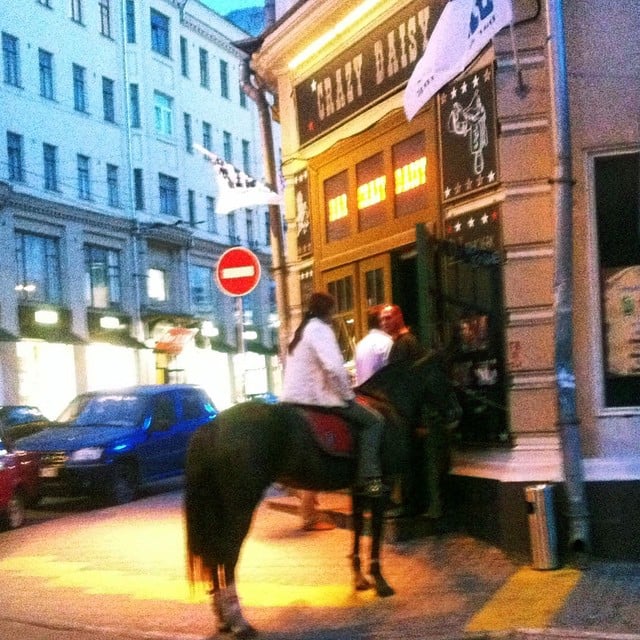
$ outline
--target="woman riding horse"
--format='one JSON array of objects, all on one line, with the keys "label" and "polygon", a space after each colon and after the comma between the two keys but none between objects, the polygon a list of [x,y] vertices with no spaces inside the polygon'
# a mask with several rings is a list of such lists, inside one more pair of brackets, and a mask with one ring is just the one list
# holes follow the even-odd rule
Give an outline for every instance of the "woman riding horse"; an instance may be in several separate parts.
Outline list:
[{"label": "woman riding horse", "polygon": [[[252,637],[256,632],[243,616],[235,585],[235,571],[242,544],[249,532],[254,510],[273,481],[298,489],[329,491],[357,486],[356,461],[351,457],[329,455],[318,446],[302,409],[286,403],[270,404],[247,402],[238,404],[220,413],[213,422],[198,429],[193,436],[188,450],[185,478],[185,510],[187,537],[188,572],[191,583],[203,580],[211,585],[212,603],[221,629],[233,632],[239,638]],[[445,423],[459,419],[460,408],[439,355],[433,354],[408,365],[404,363],[385,367],[357,389],[358,396],[384,414],[386,424],[382,440],[382,469],[386,478],[398,474],[407,463],[409,435],[420,419],[423,406],[427,405],[438,412]],[[381,597],[395,593],[381,574],[380,559],[385,500],[364,498],[358,491],[353,491],[354,536],[352,562],[355,587],[360,590],[373,587]],[[371,536],[369,578],[361,572],[359,545],[367,503],[371,511]]]}]

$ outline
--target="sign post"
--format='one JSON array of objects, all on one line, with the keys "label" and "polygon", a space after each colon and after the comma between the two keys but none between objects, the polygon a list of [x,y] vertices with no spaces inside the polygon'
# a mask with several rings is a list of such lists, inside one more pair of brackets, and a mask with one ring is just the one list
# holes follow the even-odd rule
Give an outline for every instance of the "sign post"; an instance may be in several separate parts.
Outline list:
[{"label": "sign post", "polygon": [[[243,304],[243,296],[251,292],[258,284],[261,274],[261,266],[256,254],[243,247],[233,247],[223,253],[216,266],[216,279],[221,290],[228,295],[236,298],[235,305],[236,329],[238,354],[244,354],[243,319],[244,315]],[[244,383],[245,373],[243,369],[242,375],[243,385],[242,393],[243,399],[245,394]],[[242,366],[244,370],[244,355],[242,355]]]}]

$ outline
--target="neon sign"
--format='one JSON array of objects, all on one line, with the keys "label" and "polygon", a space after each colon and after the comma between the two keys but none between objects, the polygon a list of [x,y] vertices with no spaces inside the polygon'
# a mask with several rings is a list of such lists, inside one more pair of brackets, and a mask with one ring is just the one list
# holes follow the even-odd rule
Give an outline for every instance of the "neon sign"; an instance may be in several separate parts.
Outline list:
[{"label": "neon sign", "polygon": [[329,200],[327,204],[329,215],[328,217],[330,223],[340,219],[347,217],[348,215],[347,195],[343,193]]},{"label": "neon sign", "polygon": [[399,168],[394,171],[395,187],[395,194],[398,195],[409,191],[426,183],[426,168],[427,160],[424,156],[416,160]]},{"label": "neon sign", "polygon": [[357,192],[357,203],[360,210],[377,204],[386,200],[386,176],[380,176],[358,187]]}]

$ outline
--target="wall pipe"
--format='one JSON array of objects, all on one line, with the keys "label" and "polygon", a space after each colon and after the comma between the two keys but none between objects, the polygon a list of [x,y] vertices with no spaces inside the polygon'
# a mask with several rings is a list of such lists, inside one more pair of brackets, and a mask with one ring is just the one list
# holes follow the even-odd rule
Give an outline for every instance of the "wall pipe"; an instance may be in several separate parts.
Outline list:
[{"label": "wall pipe", "polygon": [[558,411],[558,426],[561,442],[565,484],[568,503],[569,535],[569,551],[577,556],[590,552],[589,518],[585,494],[583,464],[580,437],[580,426],[576,409],[576,387],[573,363],[573,196],[572,161],[564,18],[563,13],[563,0],[547,0],[547,45],[551,96],[554,172],[550,181],[552,185],[556,218],[555,243],[554,303],[555,307],[555,365]]}]

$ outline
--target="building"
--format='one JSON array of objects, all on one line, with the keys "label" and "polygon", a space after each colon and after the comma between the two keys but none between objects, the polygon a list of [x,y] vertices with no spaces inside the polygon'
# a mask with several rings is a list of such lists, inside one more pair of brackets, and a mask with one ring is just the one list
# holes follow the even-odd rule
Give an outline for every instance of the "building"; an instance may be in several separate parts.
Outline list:
[{"label": "building", "polygon": [[[507,27],[409,121],[403,109],[407,82],[447,2],[436,0],[366,0],[356,3],[325,2],[276,3],[276,22],[263,35],[251,65],[278,93],[290,265],[289,297],[297,309],[311,287],[327,288],[338,299],[345,356],[363,333],[367,308],[386,301],[398,303],[426,346],[452,346],[466,411],[457,432],[451,476],[455,497],[451,505],[466,530],[512,552],[527,552],[530,545],[525,487],[547,483],[555,487],[555,510],[564,550],[639,560],[640,530],[635,513],[640,497],[640,383],[638,357],[640,233],[639,229],[640,81],[638,74],[640,14],[633,0],[597,7],[583,0],[513,0],[513,33]],[[469,3],[469,26],[478,25],[480,9],[491,13],[495,3]]]},{"label": "building", "polygon": [[[0,403],[34,403],[53,418],[78,391],[144,382],[193,382],[205,386],[220,409],[249,394],[273,391],[278,379],[277,332],[274,285],[269,273],[271,258],[269,215],[266,206],[244,206],[224,215],[217,214],[221,193],[213,159],[238,168],[239,175],[260,179],[264,174],[257,106],[239,89],[244,54],[232,44],[248,35],[198,2],[110,0],[40,0],[32,3],[8,3],[0,12],[2,47],[0,197],[2,221],[0,274],[7,285],[0,292],[0,324],[1,330]],[[216,265],[224,250],[241,244],[258,254],[263,274],[253,292],[238,298],[226,295],[216,284]]]}]

